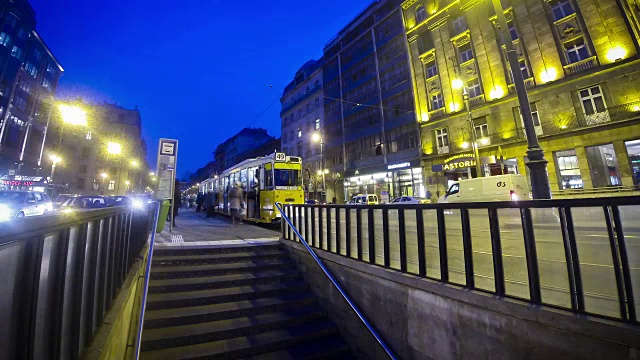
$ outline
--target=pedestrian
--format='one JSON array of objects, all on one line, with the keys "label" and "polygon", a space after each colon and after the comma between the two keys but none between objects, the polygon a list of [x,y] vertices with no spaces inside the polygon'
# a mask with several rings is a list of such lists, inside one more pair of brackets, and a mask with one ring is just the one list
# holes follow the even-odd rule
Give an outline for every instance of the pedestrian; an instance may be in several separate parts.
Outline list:
[{"label": "pedestrian", "polygon": [[190,195],[188,199],[189,204],[188,207],[190,209],[192,208],[194,203],[195,199],[194,195]]},{"label": "pedestrian", "polygon": [[217,205],[217,193],[215,193],[211,190],[210,189],[205,197],[205,202],[204,204],[206,208],[206,217],[209,218],[213,217],[215,214],[215,208]]},{"label": "pedestrian", "polygon": [[242,214],[241,216],[242,207],[243,191],[240,183],[236,182],[230,193],[230,205],[232,220],[232,226],[235,226],[237,220],[239,224],[242,224]]},{"label": "pedestrian", "polygon": [[198,213],[202,210],[202,206],[204,202],[204,194],[200,192],[199,192],[196,197],[196,203],[197,207],[196,208],[196,212]]},{"label": "pedestrian", "polygon": [[175,220],[175,219],[178,215],[179,210],[181,201],[181,196],[179,188],[180,183],[176,178],[174,186],[173,203],[173,227],[176,227]]}]

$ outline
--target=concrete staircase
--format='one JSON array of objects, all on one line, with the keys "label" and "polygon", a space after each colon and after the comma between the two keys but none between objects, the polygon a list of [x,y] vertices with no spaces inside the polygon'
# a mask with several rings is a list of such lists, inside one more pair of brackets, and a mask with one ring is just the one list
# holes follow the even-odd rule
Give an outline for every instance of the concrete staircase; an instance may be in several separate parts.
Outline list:
[{"label": "concrete staircase", "polygon": [[161,248],[155,250],[153,259],[142,341],[141,359],[198,359],[202,358],[239,359],[353,359],[350,348],[342,338],[321,307],[286,252],[278,242],[269,245],[196,248],[181,247]]}]

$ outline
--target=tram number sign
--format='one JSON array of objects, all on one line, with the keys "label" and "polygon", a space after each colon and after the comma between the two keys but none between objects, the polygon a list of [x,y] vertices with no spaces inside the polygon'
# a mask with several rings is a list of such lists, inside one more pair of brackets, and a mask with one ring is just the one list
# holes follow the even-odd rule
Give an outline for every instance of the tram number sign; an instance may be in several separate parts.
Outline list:
[{"label": "tram number sign", "polygon": [[286,154],[284,153],[275,153],[275,161],[280,162],[286,162]]},{"label": "tram number sign", "polygon": [[497,187],[505,187],[507,186],[506,182],[498,182],[497,185]]}]

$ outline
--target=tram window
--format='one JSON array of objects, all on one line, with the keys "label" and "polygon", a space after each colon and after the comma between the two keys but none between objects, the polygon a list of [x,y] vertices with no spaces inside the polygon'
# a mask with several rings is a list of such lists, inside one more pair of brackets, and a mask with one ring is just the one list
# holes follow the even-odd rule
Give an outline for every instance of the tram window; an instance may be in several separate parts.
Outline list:
[{"label": "tram window", "polygon": [[275,169],[275,180],[276,186],[301,186],[301,179],[299,175],[299,171],[294,170]]},{"label": "tram window", "polygon": [[265,188],[268,189],[272,189],[273,187],[273,173],[271,169],[265,169]]}]

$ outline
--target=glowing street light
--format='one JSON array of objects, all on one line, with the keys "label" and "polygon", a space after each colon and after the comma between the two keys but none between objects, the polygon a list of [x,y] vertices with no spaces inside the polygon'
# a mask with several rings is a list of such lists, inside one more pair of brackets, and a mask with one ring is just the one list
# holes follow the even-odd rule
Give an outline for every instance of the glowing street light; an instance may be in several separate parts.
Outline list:
[{"label": "glowing street light", "polygon": [[151,177],[155,176],[155,173],[154,172],[150,172],[149,174]]},{"label": "glowing street light", "polygon": [[51,154],[50,157],[50,158],[52,162],[52,166],[51,170],[50,181],[53,181],[53,177],[55,172],[55,169],[57,165],[57,163],[62,161],[62,158],[59,156],[55,154]]},{"label": "glowing street light", "polygon": [[113,155],[120,155],[122,152],[122,145],[116,142],[108,142],[107,145],[107,150],[108,154]]},{"label": "glowing street light", "polygon": [[108,174],[103,172],[100,176],[102,177],[103,181],[108,177]]},{"label": "glowing street light", "polygon": [[[321,162],[322,169],[324,169],[325,165],[324,148],[324,146],[322,134],[316,132],[311,137],[314,142],[320,142]],[[318,175],[322,175],[323,190],[326,194],[326,191],[325,172],[322,170],[318,170]]]},{"label": "glowing street light", "polygon": [[87,115],[85,110],[80,107],[66,104],[60,104],[58,107],[60,111],[62,118],[62,122],[70,125],[87,126]]},{"label": "glowing street light", "polygon": [[135,168],[137,168],[139,166],[139,162],[136,160],[132,160],[131,162],[131,166]]}]

